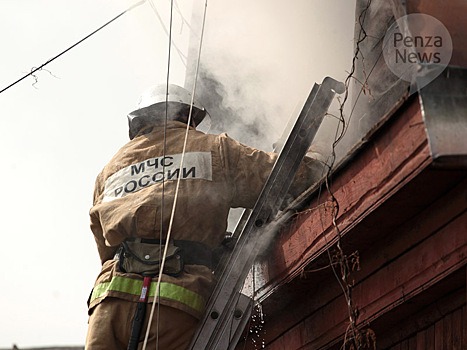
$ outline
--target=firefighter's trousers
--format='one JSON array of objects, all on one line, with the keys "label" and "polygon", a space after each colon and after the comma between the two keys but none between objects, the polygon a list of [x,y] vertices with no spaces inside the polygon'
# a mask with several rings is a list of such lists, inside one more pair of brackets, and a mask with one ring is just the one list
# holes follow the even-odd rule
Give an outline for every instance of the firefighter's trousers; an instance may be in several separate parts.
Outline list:
[{"label": "firefighter's trousers", "polygon": [[[137,303],[115,298],[107,298],[94,308],[89,320],[89,325],[85,350],[126,350],[128,345],[129,340]],[[194,317],[180,310],[163,305],[156,305],[147,344],[147,349],[172,350],[183,350],[187,349],[197,327],[199,321]],[[138,350],[142,349],[152,304],[147,304],[147,309],[144,323],[140,337],[140,341],[138,346]]]}]

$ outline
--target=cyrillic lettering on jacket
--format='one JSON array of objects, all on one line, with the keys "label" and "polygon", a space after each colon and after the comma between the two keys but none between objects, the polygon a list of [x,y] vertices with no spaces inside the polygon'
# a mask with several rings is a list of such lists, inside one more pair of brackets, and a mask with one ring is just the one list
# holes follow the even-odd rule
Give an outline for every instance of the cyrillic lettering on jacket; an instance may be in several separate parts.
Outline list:
[{"label": "cyrillic lettering on jacket", "polygon": [[161,182],[166,181],[193,179],[202,179],[212,181],[212,161],[210,152],[188,152],[184,154],[183,163],[181,167],[182,154],[168,155],[162,157],[152,158],[125,167],[109,177],[105,182],[103,202],[106,202],[114,200]]}]

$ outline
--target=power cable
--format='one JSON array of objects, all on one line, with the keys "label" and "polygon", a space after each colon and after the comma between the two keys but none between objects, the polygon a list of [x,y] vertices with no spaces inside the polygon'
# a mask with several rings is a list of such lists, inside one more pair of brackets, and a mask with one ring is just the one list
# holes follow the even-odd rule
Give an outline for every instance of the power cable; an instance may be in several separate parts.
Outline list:
[{"label": "power cable", "polygon": [[[167,31],[157,10],[152,0],[148,0],[151,6],[159,20],[168,37],[167,73],[166,76],[165,99],[165,116],[164,121],[163,144],[163,150],[162,152],[164,160],[167,152],[167,134],[168,112],[168,105],[169,87],[170,77],[171,53],[172,45],[175,45],[172,40],[173,18],[173,1],[171,0],[171,3],[169,19],[169,31]],[[146,328],[145,340],[143,344],[143,350],[147,345],[147,341],[154,314],[153,310],[156,303],[158,295],[160,295],[160,281],[158,280],[150,315],[147,330]],[[165,185],[165,181],[162,181],[161,212],[160,210],[160,229],[159,240],[161,244],[164,231]],[[156,335],[156,350],[159,348],[160,303],[157,303]],[[161,261],[165,264],[166,255],[159,251],[159,261]],[[164,175],[166,166],[164,161],[163,166],[163,173]],[[160,275],[164,269],[161,266]],[[166,239],[166,245],[167,247],[168,238]]]},{"label": "power cable", "polygon": [[[183,166],[188,137],[188,133],[190,129],[194,99],[200,63],[201,50],[203,42],[207,8],[207,0],[205,0],[205,6],[198,52],[197,62],[195,74],[194,85],[192,91],[189,113],[180,162],[180,168],[184,167]],[[142,349],[142,350],[146,350],[147,343],[156,305],[158,294],[160,288],[161,280],[168,249],[168,244],[165,245],[161,261],[160,270],[158,277],[154,299],[152,305]],[[181,176],[177,180],[175,191],[173,204],[166,238],[166,242],[170,241],[174,219],[175,211],[177,204],[178,194],[181,181]],[[170,50],[169,48],[168,64],[168,70],[166,86],[168,91],[170,64]],[[172,16],[173,0],[171,2],[171,14]],[[168,100],[168,94],[166,94],[166,107]],[[169,47],[170,47],[171,38],[169,35]],[[167,121],[167,107],[166,109],[166,123]],[[172,22],[170,23],[170,30],[172,26]]]},{"label": "power cable", "polygon": [[[152,0],[149,0],[150,5],[153,10],[154,13],[158,19],[165,33],[171,38],[172,36],[172,23],[169,24],[169,31],[166,27],[157,9]],[[173,41],[174,40],[170,39],[169,45],[173,45],[177,52],[183,65],[186,67],[187,63],[187,58],[183,53]],[[186,21],[180,13],[183,23]],[[171,23],[172,21],[172,14],[171,16]],[[171,8],[174,5],[172,4]],[[172,8],[171,11],[173,11]]]},{"label": "power cable", "polygon": [[47,61],[27,74],[17,80],[1,90],[0,89],[0,94],[17,84],[28,77],[33,75],[47,65],[83,42],[87,39],[95,34],[122,16],[126,13],[143,4],[147,0],[141,0],[128,8],[89,34],[74,44]]},{"label": "power cable", "polygon": [[190,24],[187,19],[186,19],[181,11],[177,1],[175,1],[174,4],[175,4],[175,8],[179,14],[182,20],[182,24],[185,25],[187,25],[190,30],[192,29]]},{"label": "power cable", "polygon": [[[152,0],[149,0],[151,7],[158,18],[165,32],[168,36],[167,72],[166,76],[165,97],[165,113],[164,120],[163,143],[162,155],[164,160],[167,152],[167,135],[168,113],[168,104],[171,58],[171,49],[173,44],[172,39],[173,17],[173,0],[171,0],[169,19],[169,30],[167,31],[157,10]],[[159,251],[159,260],[161,263],[154,297],[149,318],[142,349],[146,349],[150,331],[152,324],[155,310],[155,306],[157,302],[156,332],[156,350],[159,348],[160,303],[158,303],[157,299],[160,294],[160,285],[162,272],[165,266],[166,254],[167,248],[163,252]],[[162,182],[162,188],[160,218],[160,224],[159,241],[161,245],[164,234],[165,183],[165,178]],[[162,165],[162,171],[164,175],[166,166],[164,161]],[[169,238],[167,235],[166,240],[165,248],[168,246]]]},{"label": "power cable", "polygon": [[[337,239],[336,247],[337,251],[336,256],[337,264],[340,268],[340,276],[329,250],[329,245],[325,236],[328,257],[330,261],[330,266],[346,300],[349,324],[344,335],[343,350],[349,342],[355,349],[361,349],[358,339],[360,331],[357,327],[357,323],[358,311],[353,302],[352,295],[352,284],[348,279],[352,270],[349,266],[348,258],[345,254],[342,247],[341,242],[342,233],[338,225],[337,220],[339,213],[339,203],[331,188],[331,175],[333,166],[336,159],[336,146],[343,138],[346,133],[356,105],[374,68],[375,64],[371,70],[369,75],[365,78],[365,83],[359,91],[355,102],[352,108],[347,123],[344,117],[344,107],[348,98],[349,84],[356,70],[356,61],[361,53],[360,49],[360,45],[368,36],[363,26],[368,11],[373,0],[368,0],[366,6],[361,12],[359,16],[358,21],[360,28],[350,71],[345,81],[345,93],[344,98],[339,107],[340,113],[339,120],[342,124],[342,128],[339,132],[339,124],[332,145],[331,160],[325,178],[325,186],[333,204],[332,211],[332,225],[336,233]],[[356,257],[358,265],[358,252],[351,254],[352,259]],[[350,333],[350,339],[347,337]]]}]

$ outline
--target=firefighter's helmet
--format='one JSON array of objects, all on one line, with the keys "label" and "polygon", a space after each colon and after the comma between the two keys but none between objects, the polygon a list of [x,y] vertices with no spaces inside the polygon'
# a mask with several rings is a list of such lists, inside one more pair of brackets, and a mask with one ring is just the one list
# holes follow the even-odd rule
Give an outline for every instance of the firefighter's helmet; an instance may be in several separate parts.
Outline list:
[{"label": "firefighter's helmet", "polygon": [[130,139],[133,139],[141,129],[156,122],[166,118],[170,120],[181,120],[180,117],[188,117],[191,104],[191,117],[192,123],[195,127],[200,124],[207,114],[205,108],[200,105],[197,101],[193,100],[190,92],[179,86],[172,84],[164,84],[151,87],[141,94],[137,109],[128,114],[129,130]]}]

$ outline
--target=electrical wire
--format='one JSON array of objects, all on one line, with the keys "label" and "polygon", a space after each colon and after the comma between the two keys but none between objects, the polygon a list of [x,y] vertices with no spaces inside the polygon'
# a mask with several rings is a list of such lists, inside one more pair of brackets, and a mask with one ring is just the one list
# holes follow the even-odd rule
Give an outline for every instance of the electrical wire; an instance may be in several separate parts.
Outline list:
[{"label": "electrical wire", "polygon": [[185,25],[187,25],[190,30],[192,29],[190,24],[185,18],[182,12],[181,11],[177,1],[175,1],[174,4],[175,4],[175,8],[179,14],[182,20],[182,24]]},{"label": "electrical wire", "polygon": [[[345,350],[346,344],[350,341],[356,350],[360,348],[357,339],[360,332],[356,326],[358,311],[354,306],[352,298],[352,286],[348,279],[351,270],[348,264],[348,259],[343,250],[341,243],[342,234],[337,222],[339,211],[339,203],[331,188],[331,175],[336,157],[336,147],[343,138],[347,131],[349,123],[362,92],[366,88],[366,84],[376,64],[372,68],[357,96],[355,103],[351,110],[347,123],[344,117],[344,107],[348,99],[349,85],[351,79],[352,79],[356,69],[356,61],[360,53],[360,44],[367,38],[367,34],[363,27],[363,23],[373,0],[368,0],[366,6],[362,11],[359,16],[358,22],[360,26],[360,29],[352,63],[351,69],[345,81],[345,93],[344,98],[339,107],[340,113],[339,119],[343,126],[340,131],[338,126],[332,146],[331,161],[325,179],[325,186],[333,204],[332,213],[332,224],[336,233],[337,239],[336,247],[338,251],[336,256],[337,264],[340,268],[340,277],[337,270],[329,249],[329,245],[325,236],[326,244],[326,250],[330,262],[330,266],[341,289],[347,304],[349,324],[344,335],[343,349]],[[350,333],[352,338],[347,338]]]},{"label": "electrical wire", "polygon": [[[157,9],[152,0],[149,0],[149,3],[154,13],[158,19],[165,33],[171,38],[172,36],[172,19],[173,15],[171,13],[171,22],[169,25],[169,30],[168,30],[163,21]],[[170,41],[169,45],[173,45],[177,52],[183,65],[186,67],[187,65],[187,58],[172,39],[170,39]],[[182,18],[183,24],[186,21],[180,13],[180,15]],[[173,5],[172,3],[171,7],[171,11],[173,11],[172,9]]]},{"label": "electrical wire", "polygon": [[[160,294],[161,275],[164,269],[167,252],[168,243],[171,235],[168,232],[166,239],[163,253],[159,252],[159,260],[161,263],[154,298],[152,305],[144,340],[142,350],[146,349],[150,331],[154,317],[155,307],[157,303],[156,334],[156,350],[159,348],[159,335],[160,313],[160,303],[157,302],[157,299]],[[172,39],[173,17],[173,0],[171,2],[169,20],[169,31],[163,26],[165,31],[168,36],[168,47],[167,68],[165,94],[165,112],[164,121],[163,144],[163,157],[165,158],[167,150],[167,135],[168,113],[168,102],[170,75],[171,57]],[[165,187],[165,179],[162,183],[161,209],[160,214],[160,235],[159,240],[162,244],[164,229]],[[149,0],[151,6],[162,23],[162,21],[152,0]],[[163,165],[163,174],[165,174],[165,162]]]},{"label": "electrical wire", "polygon": [[0,89],[0,94],[17,84],[23,80],[30,76],[34,76],[36,72],[43,69],[47,65],[60,57],[92,36],[122,16],[130,11],[146,2],[148,0],[141,0],[128,8],[95,30],[77,42],[61,52],[36,68],[33,69],[28,73],[12,83],[1,90]]},{"label": "electrical wire", "polygon": [[[167,70],[166,80],[165,99],[165,112],[163,142],[163,157],[165,158],[167,150],[167,135],[168,113],[168,109],[169,89],[172,46],[176,47],[172,40],[173,22],[173,0],[171,0],[168,39],[168,47]],[[160,240],[162,240],[164,229],[163,225],[164,221],[165,195],[165,180],[162,183],[161,212],[160,219],[161,228],[160,226]],[[159,336],[160,314],[160,303],[157,303],[156,338],[156,349],[159,349]],[[155,298],[153,302],[153,308],[156,303],[157,297],[160,292],[160,281],[157,282]],[[145,338],[148,336],[151,323],[152,325],[152,317],[148,323],[147,334]],[[166,255],[159,252],[162,255],[159,260],[165,263]],[[150,4],[158,16],[158,14],[152,0],[150,0]],[[165,248],[166,247],[170,237],[167,236]],[[164,162],[163,168],[164,175],[166,166]],[[159,15],[159,20],[163,26],[162,20]],[[160,274],[162,274],[163,268],[160,269]]]},{"label": "electrical wire", "polygon": [[[186,151],[188,135],[190,128],[197,80],[199,71],[201,52],[203,41],[207,9],[207,0],[205,0],[205,5],[200,39],[194,83],[193,87],[187,124],[180,162],[180,168],[182,168]],[[157,302],[158,293],[160,289],[161,280],[167,254],[168,244],[165,244],[162,258],[160,268],[161,273],[159,273],[156,288],[156,293],[152,305],[142,350],[146,350],[149,333],[154,315],[155,305]],[[176,185],[174,199],[169,222],[168,231],[166,237],[166,242],[170,241],[178,197],[181,180],[179,176]],[[169,64],[168,75],[169,77],[170,65],[170,53],[169,55]],[[168,90],[169,79],[168,77],[166,85]],[[173,7],[173,0],[171,3],[171,10]],[[167,117],[167,107],[166,109],[166,119]],[[166,97],[166,104],[167,102],[167,95]]]}]

